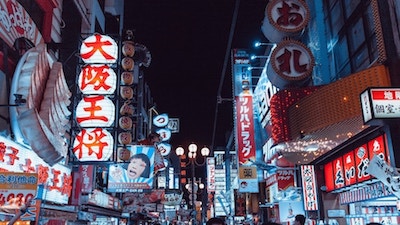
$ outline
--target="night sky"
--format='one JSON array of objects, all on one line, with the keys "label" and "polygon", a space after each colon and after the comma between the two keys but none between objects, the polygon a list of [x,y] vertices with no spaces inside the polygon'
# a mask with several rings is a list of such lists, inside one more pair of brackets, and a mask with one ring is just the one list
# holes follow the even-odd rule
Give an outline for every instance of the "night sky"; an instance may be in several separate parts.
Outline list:
[{"label": "night sky", "polygon": [[[152,57],[151,65],[144,69],[145,79],[150,87],[154,100],[157,104],[156,110],[160,113],[167,113],[170,118],[180,118],[180,132],[173,135],[170,141],[174,149],[179,146],[187,147],[192,141],[200,146],[206,145],[210,147],[214,140],[214,146],[225,146],[227,136],[233,127],[232,101],[225,101],[217,106],[217,97],[220,84],[235,4],[235,0],[126,0],[125,7],[124,29],[135,29],[135,42],[145,45],[151,53]],[[260,29],[261,23],[264,17],[267,0],[241,0],[239,6],[239,12],[231,48],[245,48],[256,54],[261,54],[260,50],[253,47],[255,41],[266,41]],[[232,83],[230,57],[229,58],[220,94],[222,98],[232,98]],[[216,130],[213,137],[215,120]]]}]

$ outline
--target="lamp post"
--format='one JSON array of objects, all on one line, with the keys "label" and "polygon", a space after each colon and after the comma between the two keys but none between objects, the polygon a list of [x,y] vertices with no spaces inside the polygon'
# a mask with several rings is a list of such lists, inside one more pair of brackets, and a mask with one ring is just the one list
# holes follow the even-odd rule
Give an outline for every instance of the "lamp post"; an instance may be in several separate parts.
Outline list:
[{"label": "lamp post", "polygon": [[[189,164],[191,164],[191,182],[187,182],[191,185],[191,205],[194,212],[195,212],[196,209],[195,204],[195,181],[195,166],[202,166],[204,165],[206,160],[204,159],[202,163],[197,162],[197,145],[192,143],[188,146],[188,150],[187,155],[189,159]],[[203,158],[204,158],[209,155],[210,151],[208,147],[203,147],[200,152],[202,157]],[[179,147],[176,149],[176,153],[179,157],[184,155],[185,154],[185,150],[183,147]],[[197,221],[196,220],[196,213],[192,214],[193,222]]]}]

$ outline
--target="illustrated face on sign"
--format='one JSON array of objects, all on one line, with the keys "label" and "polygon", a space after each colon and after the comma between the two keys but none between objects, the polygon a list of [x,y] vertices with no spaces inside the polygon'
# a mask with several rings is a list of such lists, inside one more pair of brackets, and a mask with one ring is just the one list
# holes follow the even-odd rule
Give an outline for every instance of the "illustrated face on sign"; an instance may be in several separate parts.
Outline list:
[{"label": "illustrated face on sign", "polygon": [[142,154],[137,154],[131,157],[130,162],[127,169],[127,174],[130,179],[135,179],[141,177],[147,178],[149,177],[150,163],[149,159],[146,155],[141,153]]}]

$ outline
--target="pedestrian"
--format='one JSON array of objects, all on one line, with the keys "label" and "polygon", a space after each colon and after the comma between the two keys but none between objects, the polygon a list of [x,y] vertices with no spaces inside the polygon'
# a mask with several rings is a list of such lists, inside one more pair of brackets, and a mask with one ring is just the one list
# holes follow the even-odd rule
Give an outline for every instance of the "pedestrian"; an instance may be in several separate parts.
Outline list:
[{"label": "pedestrian", "polygon": [[225,225],[225,220],[221,218],[215,217],[211,218],[206,222],[206,225]]},{"label": "pedestrian", "polygon": [[273,221],[269,221],[267,222],[263,222],[262,225],[282,225],[280,223],[272,222]]},{"label": "pedestrian", "polygon": [[295,218],[294,225],[304,225],[305,223],[305,216],[301,214],[299,214],[295,216]]}]

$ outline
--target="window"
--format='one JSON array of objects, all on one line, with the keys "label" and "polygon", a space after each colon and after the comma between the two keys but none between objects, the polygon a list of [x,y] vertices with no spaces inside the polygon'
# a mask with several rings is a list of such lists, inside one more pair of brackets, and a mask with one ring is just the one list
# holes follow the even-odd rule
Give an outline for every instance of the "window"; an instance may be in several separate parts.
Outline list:
[{"label": "window", "polygon": [[378,56],[375,32],[371,6],[369,0],[324,0],[325,6],[324,8],[326,17],[327,29],[331,29],[326,32],[328,35],[328,51],[332,60],[331,61],[331,71],[337,72],[330,77],[337,79],[350,75],[352,73],[368,68],[372,62],[376,60]]}]

